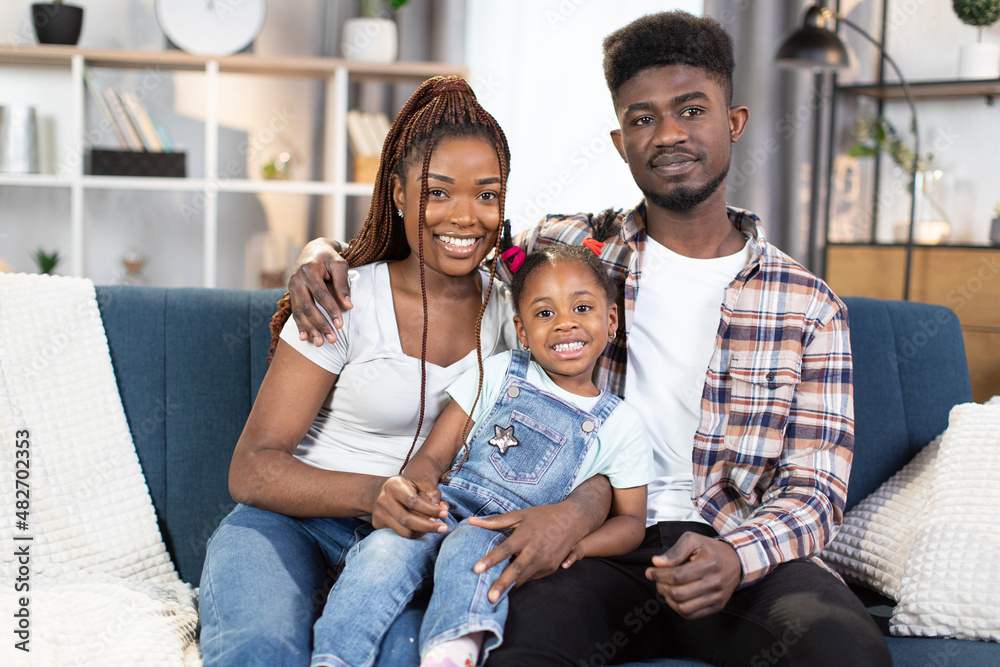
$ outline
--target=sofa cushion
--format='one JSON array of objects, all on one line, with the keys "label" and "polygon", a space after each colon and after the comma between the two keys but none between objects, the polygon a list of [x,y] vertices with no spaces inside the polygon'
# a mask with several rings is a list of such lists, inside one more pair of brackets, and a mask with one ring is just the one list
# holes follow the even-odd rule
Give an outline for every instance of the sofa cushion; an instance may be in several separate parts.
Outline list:
[{"label": "sofa cushion", "polygon": [[210,289],[172,289],[126,286],[98,287],[98,297],[116,375],[128,421],[159,520],[161,531],[183,580],[198,584],[206,543],[218,524],[234,505],[228,491],[228,470],[231,456],[264,375],[269,339],[268,323],[281,290],[254,291]]},{"label": "sofa cushion", "polygon": [[936,305],[845,296],[850,324],[854,372],[855,448],[847,502],[848,510],[873,492],[894,473],[899,470],[921,449],[946,428],[950,407],[973,400],[961,329],[956,315],[950,309]]},{"label": "sofa cushion", "polygon": [[923,519],[906,563],[899,600],[891,621],[892,632],[899,635],[942,636],[1000,641],[1000,561],[996,553],[1000,538],[1000,446],[1000,405],[963,404],[952,409],[948,428],[942,439]]}]

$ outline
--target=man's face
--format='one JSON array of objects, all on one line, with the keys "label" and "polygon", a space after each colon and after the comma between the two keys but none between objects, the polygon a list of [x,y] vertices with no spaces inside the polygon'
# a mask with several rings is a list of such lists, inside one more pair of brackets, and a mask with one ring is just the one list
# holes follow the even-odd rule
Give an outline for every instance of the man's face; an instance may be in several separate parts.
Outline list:
[{"label": "man's face", "polygon": [[728,107],[724,89],[701,68],[684,65],[670,65],[642,70],[618,89],[617,110],[621,130],[612,131],[612,139],[648,202],[670,211],[689,211],[717,193],[724,199],[725,193],[719,188],[724,182],[730,165],[731,145],[743,132],[747,116],[746,107]]}]

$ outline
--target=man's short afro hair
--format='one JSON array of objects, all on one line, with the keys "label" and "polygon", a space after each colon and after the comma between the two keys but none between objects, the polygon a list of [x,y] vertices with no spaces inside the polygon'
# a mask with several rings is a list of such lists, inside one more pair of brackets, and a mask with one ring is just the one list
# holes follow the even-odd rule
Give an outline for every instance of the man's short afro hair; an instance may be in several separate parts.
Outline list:
[{"label": "man's short afro hair", "polygon": [[646,15],[607,36],[603,43],[605,76],[615,106],[621,86],[645,68],[671,65],[688,65],[704,69],[721,85],[725,93],[727,106],[731,104],[734,63],[732,38],[717,21],[708,17],[698,17],[684,11],[674,11]]}]

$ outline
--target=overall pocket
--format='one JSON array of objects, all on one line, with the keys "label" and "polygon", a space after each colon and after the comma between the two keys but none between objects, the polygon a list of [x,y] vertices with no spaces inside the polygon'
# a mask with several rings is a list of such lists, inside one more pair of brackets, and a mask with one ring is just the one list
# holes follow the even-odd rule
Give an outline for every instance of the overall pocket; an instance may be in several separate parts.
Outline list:
[{"label": "overall pocket", "polygon": [[555,459],[567,441],[566,437],[550,427],[517,410],[512,410],[509,427],[513,426],[513,436],[520,443],[507,449],[502,455],[499,449],[494,446],[489,458],[498,474],[506,481],[533,484],[537,483]]}]

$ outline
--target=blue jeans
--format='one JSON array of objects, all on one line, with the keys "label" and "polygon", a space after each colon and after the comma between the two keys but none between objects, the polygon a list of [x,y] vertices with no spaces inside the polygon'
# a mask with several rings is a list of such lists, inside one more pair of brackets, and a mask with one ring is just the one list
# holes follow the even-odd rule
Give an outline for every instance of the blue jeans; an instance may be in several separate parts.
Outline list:
[{"label": "blue jeans", "polygon": [[[333,588],[321,619],[316,624],[312,667],[369,667],[374,664],[384,637],[413,596],[433,580],[433,593],[419,632],[419,651],[422,656],[439,643],[485,630],[484,655],[501,644],[507,612],[507,596],[492,604],[486,594],[507,565],[507,560],[478,575],[471,571],[475,562],[502,541],[506,535],[467,525],[468,516],[485,516],[563,500],[571,490],[587,452],[594,442],[600,426],[620,401],[605,392],[589,413],[533,386],[524,379],[529,355],[515,350],[498,401],[478,424],[470,440],[468,460],[441,485],[442,499],[449,504],[448,533],[424,534],[416,539],[406,539],[387,529],[377,531],[349,552],[343,574]],[[391,636],[386,645],[397,645]]]},{"label": "blue jeans", "polygon": [[348,551],[372,531],[371,524],[357,519],[299,519],[243,505],[238,505],[222,522],[209,541],[200,586],[201,643],[205,665],[260,666],[308,665],[311,656],[313,627],[325,604],[328,584],[344,561]]}]

